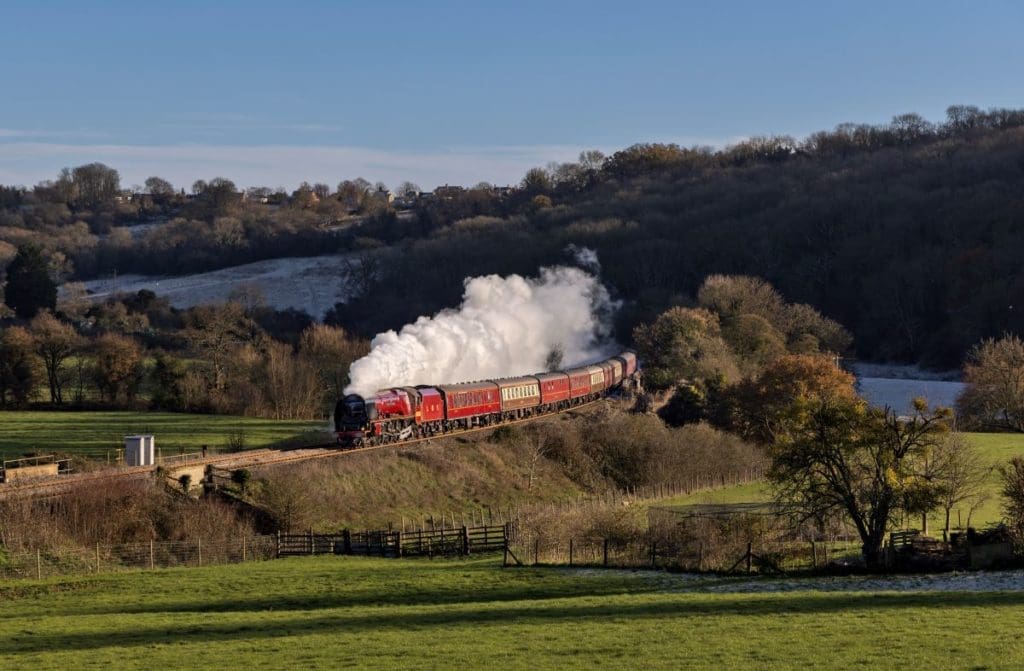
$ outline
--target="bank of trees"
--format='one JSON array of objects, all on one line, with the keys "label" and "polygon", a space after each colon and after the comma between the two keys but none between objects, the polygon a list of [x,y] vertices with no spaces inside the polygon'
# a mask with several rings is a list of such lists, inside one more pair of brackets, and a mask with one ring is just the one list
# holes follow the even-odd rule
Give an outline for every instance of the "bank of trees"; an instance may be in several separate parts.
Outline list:
[{"label": "bank of trees", "polygon": [[271,310],[231,303],[177,311],[153,296],[135,296],[122,301],[113,301],[89,308],[75,324],[45,310],[25,324],[0,327],[0,408],[37,406],[124,407],[251,415],[280,419],[323,417],[328,414],[347,382],[348,366],[368,350],[367,342],[352,338],[340,328],[301,322],[281,330],[289,321]]},{"label": "bank of trees", "polygon": [[[480,273],[536,272],[538,266],[567,260],[563,251],[569,242],[594,247],[602,260],[602,278],[624,301],[617,330],[621,340],[670,306],[693,300],[707,275],[744,273],[765,278],[796,302],[810,305],[854,332],[860,357],[956,367],[974,342],[1024,328],[1018,305],[1024,288],[1018,260],[1024,248],[1024,235],[1014,224],[1024,180],[1019,154],[1024,143],[1024,111],[953,105],[943,120],[934,123],[915,114],[900,114],[884,125],[846,124],[799,139],[786,136],[755,137],[719,150],[651,143],[635,145],[607,155],[587,151],[576,161],[529,170],[515,190],[446,187],[437,197],[417,201],[412,212],[399,218],[374,184],[364,179],[343,180],[336,185],[304,184],[291,194],[261,187],[244,191],[223,176],[195,182],[189,195],[158,177],[151,177],[139,198],[110,197],[117,172],[95,163],[64,171],[56,180],[28,189],[0,187],[0,266],[8,263],[21,243],[39,244],[58,280],[116,272],[192,272],[278,256],[315,254],[392,245],[403,262],[376,275],[364,295],[338,311],[337,324],[366,337],[457,301],[464,277]],[[338,235],[322,229],[352,212],[362,215],[362,225]],[[133,237],[122,225],[146,221],[161,224],[153,232]],[[412,273],[421,279],[412,286],[402,280]],[[745,328],[758,329],[756,320],[746,319]],[[403,194],[419,190],[406,183]]]},{"label": "bank of trees", "polygon": [[671,395],[658,413],[669,422],[681,425],[708,424],[766,449],[775,501],[800,525],[812,523],[824,528],[838,519],[860,537],[864,561],[872,569],[884,565],[883,542],[897,520],[920,517],[926,531],[928,513],[945,513],[945,532],[949,532],[949,512],[960,505],[972,510],[985,496],[988,471],[968,442],[952,431],[953,417],[950,409],[930,408],[921,400],[915,401],[910,416],[898,416],[889,409],[872,408],[856,393],[853,376],[839,367],[837,355],[851,343],[843,328],[806,306],[787,304],[769,284],[752,277],[713,276],[700,287],[695,307],[672,307],[648,324],[637,327],[636,343],[644,365],[646,387]]},{"label": "bank of trees", "polygon": [[[462,278],[477,272],[535,272],[537,266],[567,261],[564,247],[571,242],[596,249],[602,263],[602,278],[625,302],[618,319],[618,337],[625,342],[638,322],[648,323],[670,306],[692,304],[707,275],[744,273],[764,278],[794,302],[809,305],[853,332],[859,357],[873,360],[916,362],[939,367],[958,367],[969,348],[981,339],[1024,330],[1021,302],[1024,280],[1018,259],[1024,250],[1024,234],[1015,223],[1024,186],[1024,168],[1018,159],[1024,144],[1024,112],[953,106],[944,121],[933,123],[911,114],[877,126],[847,124],[804,138],[756,138],[719,151],[652,144],[634,146],[607,156],[596,169],[579,162],[532,171],[515,195],[482,208],[459,208],[457,198],[433,209],[420,234],[410,228],[401,246],[402,266],[380,274],[363,298],[346,305],[342,325],[372,334],[450,305],[460,295]],[[448,251],[443,272],[435,275],[439,247]],[[401,277],[411,271],[423,280],[407,288]],[[537,195],[547,196],[553,207],[533,207]]]}]

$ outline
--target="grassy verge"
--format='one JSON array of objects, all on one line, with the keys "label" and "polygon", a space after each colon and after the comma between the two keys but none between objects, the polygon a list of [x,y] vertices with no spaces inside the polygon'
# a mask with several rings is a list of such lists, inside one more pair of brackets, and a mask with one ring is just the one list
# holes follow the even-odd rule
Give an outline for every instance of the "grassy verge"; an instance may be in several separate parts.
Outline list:
[{"label": "grassy verge", "polygon": [[0,668],[9,669],[126,668],[363,668],[595,668],[782,669],[816,667],[843,668],[1021,668],[1024,648],[1015,625],[1024,614],[1024,593],[842,593],[715,594],[678,591],[686,582],[621,572],[576,572],[534,569],[501,569],[495,559],[464,561],[395,561],[329,557],[284,560],[248,565],[186,570],[178,569],[0,586]]},{"label": "grassy verge", "polygon": [[[983,460],[991,469],[988,475],[988,497],[974,512],[970,519],[971,526],[982,527],[999,522],[1002,518],[999,475],[996,469],[1005,464],[1014,456],[1024,456],[1024,434],[996,433],[966,433],[966,437],[974,444]],[[697,504],[724,504],[768,501],[770,494],[767,483],[752,483],[724,488],[708,492],[700,492],[662,502],[658,506],[683,506]],[[951,524],[955,527],[960,523],[967,525],[969,510],[966,504],[951,513]],[[929,516],[929,529],[941,531],[944,524],[944,516],[941,512]],[[911,526],[920,526],[920,520],[907,520]]]},{"label": "grassy verge", "polygon": [[30,453],[60,453],[102,459],[116,459],[123,446],[123,436],[138,434],[154,434],[156,445],[165,455],[177,453],[181,449],[192,451],[207,445],[215,450],[223,448],[231,438],[241,432],[247,448],[265,447],[294,439],[307,431],[326,428],[326,422],[304,421],[282,421],[229,416],[138,412],[91,412],[0,411],[0,458],[11,459]]}]

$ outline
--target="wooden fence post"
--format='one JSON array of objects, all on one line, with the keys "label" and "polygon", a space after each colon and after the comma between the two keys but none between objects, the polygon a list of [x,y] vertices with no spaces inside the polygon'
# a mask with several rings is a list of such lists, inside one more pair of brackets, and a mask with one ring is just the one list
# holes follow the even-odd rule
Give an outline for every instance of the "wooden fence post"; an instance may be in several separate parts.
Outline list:
[{"label": "wooden fence post", "polygon": [[41,579],[41,552],[39,548],[37,548],[36,557],[37,579]]},{"label": "wooden fence post", "polygon": [[462,537],[462,554],[467,557],[470,553],[470,547],[469,536],[467,528],[464,523],[461,529]]},{"label": "wooden fence post", "polygon": [[535,539],[534,548],[534,563],[535,567],[538,563],[539,553],[539,537]]},{"label": "wooden fence post", "polygon": [[154,541],[152,538],[150,541],[149,553],[150,555],[150,569],[155,569],[155,558],[154,545]]},{"label": "wooden fence post", "polygon": [[276,543],[276,554],[277,558],[281,558],[281,533],[280,528],[277,532]]},{"label": "wooden fence post", "polygon": [[100,560],[99,543],[96,543],[95,550],[95,557],[96,567],[95,572],[99,574],[100,568]]},{"label": "wooden fence post", "polygon": [[700,572],[703,570],[703,543],[701,542],[698,547],[698,558],[697,571]]},{"label": "wooden fence post", "polygon": [[241,562],[245,562],[247,558],[246,555],[246,538],[244,534],[243,533],[242,540],[242,549]]},{"label": "wooden fence post", "polygon": [[309,528],[308,535],[309,554],[312,555],[316,554],[315,549],[313,532],[312,528]]},{"label": "wooden fence post", "polygon": [[651,545],[650,558],[651,556],[651,564],[652,568],[656,568],[656,541],[652,540]]},{"label": "wooden fence post", "polygon": [[346,555],[352,555],[351,534],[350,530],[345,528],[342,533],[343,537],[343,553]]},{"label": "wooden fence post", "polygon": [[573,566],[574,554],[574,539],[570,537],[569,542],[569,566]]}]

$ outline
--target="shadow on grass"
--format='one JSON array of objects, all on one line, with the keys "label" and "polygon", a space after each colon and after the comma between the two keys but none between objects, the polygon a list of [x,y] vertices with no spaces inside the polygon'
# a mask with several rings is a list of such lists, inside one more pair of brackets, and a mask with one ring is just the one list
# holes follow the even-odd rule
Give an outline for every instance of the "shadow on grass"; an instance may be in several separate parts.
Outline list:
[{"label": "shadow on grass", "polygon": [[[0,653],[41,653],[51,651],[80,651],[112,647],[121,648],[173,643],[190,645],[240,639],[267,639],[310,634],[352,635],[423,628],[473,626],[525,624],[556,626],[564,623],[601,625],[604,621],[633,621],[651,618],[695,618],[725,616],[754,617],[784,614],[828,615],[859,610],[876,612],[889,609],[1018,607],[1024,604],[1024,593],[919,593],[874,595],[814,594],[759,596],[715,595],[667,594],[651,601],[601,604],[560,602],[484,607],[448,607],[454,604],[438,604],[435,609],[403,612],[394,608],[360,608],[351,599],[313,600],[304,602],[307,610],[346,606],[352,609],[335,614],[311,613],[307,616],[274,617],[272,613],[256,614],[249,621],[218,621],[217,614],[209,614],[184,627],[170,621],[155,625],[139,619],[123,630],[37,633],[15,626],[0,644]],[[249,611],[254,602],[218,602],[223,610]],[[118,612],[182,613],[182,610],[154,611],[124,609]],[[599,593],[575,596],[606,596]],[[63,622],[71,628],[77,623]]]},{"label": "shadow on grass", "polygon": [[[381,579],[383,567],[400,568],[392,559],[380,568],[370,569],[347,569],[334,581],[322,574],[312,577],[300,574],[287,595],[264,594],[256,596],[220,598],[225,588],[214,598],[205,597],[199,589],[188,592],[186,600],[176,594],[171,601],[156,599],[152,603],[118,604],[108,603],[61,607],[64,615],[100,615],[178,613],[213,614],[222,613],[284,611],[305,611],[340,608],[415,606],[456,606],[464,604],[521,601],[545,601],[559,599],[614,596],[662,591],[655,585],[629,579],[597,580],[574,580],[542,570],[527,569],[509,573],[499,573],[494,564],[485,563],[461,565],[447,562],[433,567],[417,561],[401,565],[401,569],[414,569],[408,573],[398,570]],[[270,579],[278,588],[291,578],[279,573]],[[318,590],[340,586],[341,590],[334,593],[324,593]]]}]

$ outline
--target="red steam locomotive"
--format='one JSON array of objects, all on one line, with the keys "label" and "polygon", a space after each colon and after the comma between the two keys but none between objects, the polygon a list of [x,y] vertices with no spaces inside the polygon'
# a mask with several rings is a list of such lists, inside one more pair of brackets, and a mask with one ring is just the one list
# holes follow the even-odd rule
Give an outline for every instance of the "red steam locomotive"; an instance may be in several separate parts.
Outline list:
[{"label": "red steam locomotive", "polygon": [[340,444],[351,447],[377,445],[450,433],[563,410],[592,401],[634,378],[637,370],[636,354],[628,350],[619,355],[587,366],[520,377],[434,386],[398,387],[379,391],[367,400],[356,394],[347,395],[337,403],[334,414],[336,435]]}]

